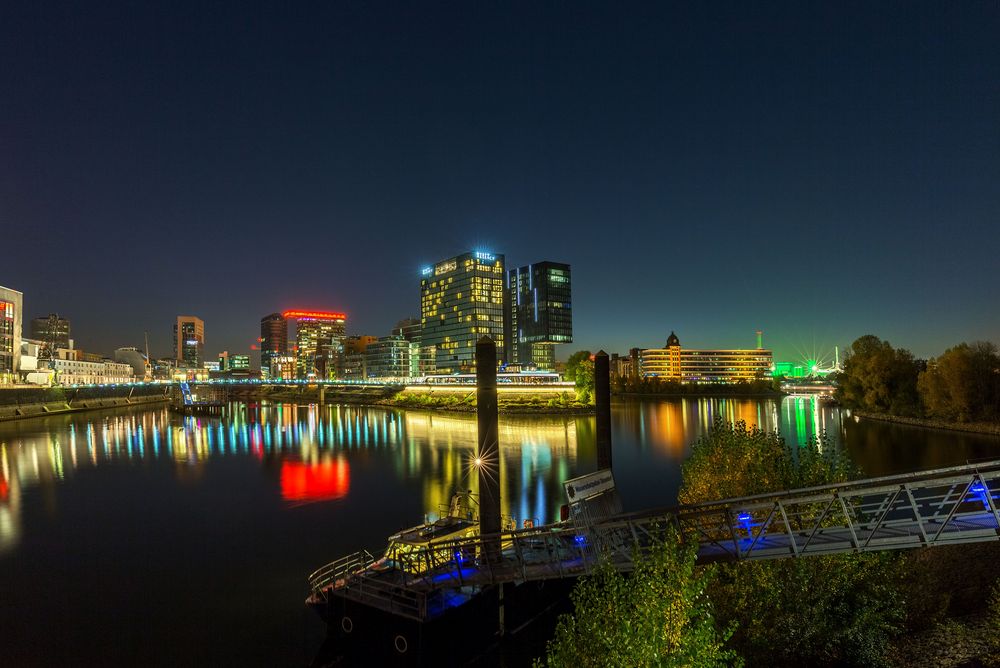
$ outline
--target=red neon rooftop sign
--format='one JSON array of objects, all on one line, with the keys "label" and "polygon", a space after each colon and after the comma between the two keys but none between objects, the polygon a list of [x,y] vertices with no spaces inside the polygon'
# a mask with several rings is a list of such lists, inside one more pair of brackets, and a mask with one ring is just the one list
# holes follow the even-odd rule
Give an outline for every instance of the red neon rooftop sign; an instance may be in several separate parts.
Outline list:
[{"label": "red neon rooftop sign", "polygon": [[306,311],[298,310],[288,310],[282,314],[285,319],[307,319],[330,320],[346,320],[346,314],[334,312]]}]

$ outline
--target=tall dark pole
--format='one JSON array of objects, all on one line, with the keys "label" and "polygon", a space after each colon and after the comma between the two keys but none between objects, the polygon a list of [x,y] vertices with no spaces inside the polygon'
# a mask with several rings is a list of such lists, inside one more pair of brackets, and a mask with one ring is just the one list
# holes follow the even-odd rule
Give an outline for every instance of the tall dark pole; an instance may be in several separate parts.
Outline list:
[{"label": "tall dark pole", "polygon": [[[478,448],[476,462],[479,474],[480,535],[498,534],[501,529],[498,428],[497,375],[497,355],[495,342],[485,335],[476,344],[478,439]],[[483,545],[488,559],[495,560],[499,558],[499,542]]]},{"label": "tall dark pole", "polygon": [[595,399],[596,409],[596,437],[598,469],[612,469],[612,452],[610,406],[610,367],[608,355],[602,350],[595,355],[594,368]]}]

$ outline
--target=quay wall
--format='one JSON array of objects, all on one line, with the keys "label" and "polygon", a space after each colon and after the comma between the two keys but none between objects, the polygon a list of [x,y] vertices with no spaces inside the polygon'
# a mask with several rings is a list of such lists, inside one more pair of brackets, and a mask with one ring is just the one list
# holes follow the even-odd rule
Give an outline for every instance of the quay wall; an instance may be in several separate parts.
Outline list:
[{"label": "quay wall", "polygon": [[137,386],[120,385],[75,388],[67,387],[45,387],[41,388],[25,387],[6,388],[0,389],[0,421],[7,421],[89,410],[139,405],[170,401],[170,386],[159,385]]},{"label": "quay wall", "polygon": [[974,433],[979,433],[1000,436],[1000,423],[967,423],[951,422],[933,419],[905,417],[873,412],[855,410],[852,414],[864,419],[873,420],[931,428]]}]

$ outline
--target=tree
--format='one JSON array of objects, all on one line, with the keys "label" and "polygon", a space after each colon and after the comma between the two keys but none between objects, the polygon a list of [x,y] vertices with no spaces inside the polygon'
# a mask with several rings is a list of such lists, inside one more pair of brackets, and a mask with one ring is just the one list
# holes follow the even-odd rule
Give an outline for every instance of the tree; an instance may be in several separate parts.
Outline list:
[{"label": "tree", "polygon": [[582,361],[577,368],[576,375],[576,390],[579,400],[585,403],[591,402],[594,394],[595,380],[594,362],[589,359]]},{"label": "tree", "polygon": [[847,407],[903,415],[917,415],[921,412],[916,380],[923,364],[905,349],[894,349],[889,342],[872,335],[865,335],[854,341],[845,356],[843,371],[838,377],[839,385],[836,393],[837,399]]},{"label": "tree", "polygon": [[553,639],[548,643],[546,660],[536,662],[536,666],[583,668],[613,666],[693,666],[705,667],[741,664],[735,653],[722,647],[729,633],[719,635],[716,629],[710,602],[704,592],[712,570],[695,567],[697,545],[696,541],[681,541],[673,527],[667,527],[648,555],[636,560],[636,570],[629,575],[621,574],[605,562],[591,575],[580,580],[571,596],[574,614],[561,616]]},{"label": "tree", "polygon": [[565,377],[567,381],[576,382],[576,375],[580,364],[586,360],[591,360],[592,356],[591,352],[588,350],[583,350],[572,353],[569,357],[566,364],[566,368]]},{"label": "tree", "polygon": [[[736,625],[731,645],[753,665],[833,664],[856,665],[882,665],[888,642],[901,625],[904,610],[898,591],[897,556],[874,554],[848,555],[746,562],[722,565],[708,590],[721,625]],[[694,446],[682,469],[681,503],[692,503],[844,481],[854,472],[850,462],[824,439],[792,448],[777,434],[746,427],[745,423],[725,424],[720,420]]]},{"label": "tree", "polygon": [[962,422],[995,420],[1000,418],[1000,357],[994,344],[986,342],[977,342],[972,344],[963,343],[947,350],[939,357],[931,362],[918,378],[918,391],[929,416],[942,419]]},{"label": "tree", "polygon": [[590,351],[582,350],[574,353],[568,358],[566,368],[566,379],[575,382],[577,399],[582,402],[589,403],[592,399],[594,388],[594,363]]}]

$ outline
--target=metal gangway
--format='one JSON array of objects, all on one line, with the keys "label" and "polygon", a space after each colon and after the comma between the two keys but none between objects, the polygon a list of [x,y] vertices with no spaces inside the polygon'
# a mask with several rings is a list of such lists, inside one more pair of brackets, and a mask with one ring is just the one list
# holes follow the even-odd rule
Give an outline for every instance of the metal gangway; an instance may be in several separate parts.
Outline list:
[{"label": "metal gangway", "polygon": [[180,390],[182,395],[182,403],[189,406],[193,404],[193,396],[189,385],[187,381],[181,381],[179,385]]},{"label": "metal gangway", "polygon": [[632,570],[636,557],[648,553],[670,526],[686,539],[698,541],[698,563],[786,558],[904,549],[1000,540],[1000,460],[989,462],[784,491],[618,515],[592,523],[566,522],[433,544],[431,548],[410,553],[397,562],[373,569],[376,560],[367,552],[351,555],[320,569],[310,576],[311,600],[329,600],[329,596],[339,596],[421,621],[428,617],[428,601],[445,590],[470,590],[492,585],[572,577],[588,574],[603,560],[622,572]]}]

